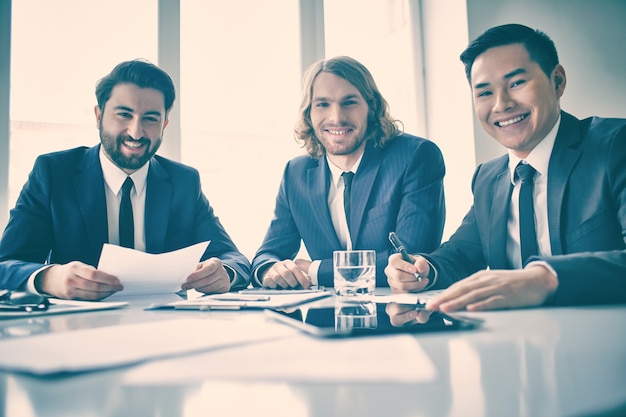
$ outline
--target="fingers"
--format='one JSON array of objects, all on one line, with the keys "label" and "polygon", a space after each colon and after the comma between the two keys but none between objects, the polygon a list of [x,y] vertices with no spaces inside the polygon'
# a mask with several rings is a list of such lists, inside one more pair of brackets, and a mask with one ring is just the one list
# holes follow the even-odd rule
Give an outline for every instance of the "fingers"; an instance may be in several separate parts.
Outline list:
[{"label": "fingers", "polygon": [[198,264],[197,270],[190,274],[180,288],[184,290],[194,289],[204,293],[223,293],[230,290],[230,277],[225,268],[222,262],[219,258],[211,258]]},{"label": "fingers", "polygon": [[100,300],[118,291],[123,290],[123,286],[117,277],[107,274],[81,262],[72,262],[62,265],[54,265],[42,272],[36,279],[37,286],[45,293],[59,298],[83,300]]},{"label": "fingers", "polygon": [[429,280],[425,277],[428,275],[430,268],[427,261],[423,258],[417,255],[415,265],[403,260],[400,254],[392,254],[389,258],[385,271],[388,283],[393,293],[399,293],[416,292],[421,290],[428,285]]},{"label": "fingers", "polygon": [[386,311],[389,316],[391,324],[396,327],[399,327],[414,324],[423,324],[427,323],[432,313],[433,312],[422,309],[416,309],[415,306],[402,305],[395,303],[389,303],[386,307]]},{"label": "fingers", "polygon": [[312,285],[311,281],[307,274],[301,270],[295,262],[291,260],[286,260],[276,263],[266,272],[263,278],[263,286],[270,288],[294,288],[301,287],[306,289]]}]

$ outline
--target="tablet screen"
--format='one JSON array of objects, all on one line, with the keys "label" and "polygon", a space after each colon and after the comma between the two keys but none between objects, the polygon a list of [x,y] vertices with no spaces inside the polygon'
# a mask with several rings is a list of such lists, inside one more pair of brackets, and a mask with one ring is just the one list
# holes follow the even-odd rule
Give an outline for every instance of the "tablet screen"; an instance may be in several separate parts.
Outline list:
[{"label": "tablet screen", "polygon": [[[341,303],[337,302],[335,306],[311,307],[304,305],[294,309],[266,311],[271,317],[296,327],[313,335],[325,337],[350,336],[359,336],[396,333],[414,333],[473,329],[482,323],[476,319],[425,310],[422,305],[411,305],[407,304],[363,302]],[[413,318],[413,311],[417,311],[417,318]]]}]

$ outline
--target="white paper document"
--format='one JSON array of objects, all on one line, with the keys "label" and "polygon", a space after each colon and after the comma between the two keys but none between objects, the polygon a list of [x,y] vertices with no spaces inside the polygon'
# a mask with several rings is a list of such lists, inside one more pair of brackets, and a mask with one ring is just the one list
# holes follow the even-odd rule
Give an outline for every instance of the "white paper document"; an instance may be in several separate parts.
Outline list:
[{"label": "white paper document", "polygon": [[292,337],[193,355],[175,360],[165,360],[142,365],[131,370],[124,376],[124,384],[137,386],[188,383],[215,379],[263,381],[318,382],[355,382],[359,383],[376,382],[414,383],[436,380],[437,370],[432,361],[416,339],[410,335],[396,335],[339,339],[319,339],[298,333]]},{"label": "white paper document", "polygon": [[206,241],[178,250],[160,254],[151,254],[136,250],[109,244],[104,245],[98,265],[98,269],[119,278],[125,289],[108,297],[106,301],[120,300],[137,295],[173,293],[179,291],[187,276],[195,270],[210,242]]},{"label": "white paper document", "polygon": [[270,328],[259,326],[260,317],[242,318],[234,327],[232,319],[222,319],[213,317],[204,319],[200,318],[173,319],[61,332],[7,340],[0,343],[0,369],[24,372],[41,375],[63,372],[81,372],[128,365],[155,359],[255,342],[293,335],[293,330],[275,326]]},{"label": "white paper document", "polygon": [[374,298],[374,302],[379,303],[387,303],[410,304],[419,304],[417,303],[425,304],[426,302],[442,292],[444,290],[431,290],[423,292],[415,293],[392,294],[390,295],[376,295]]}]

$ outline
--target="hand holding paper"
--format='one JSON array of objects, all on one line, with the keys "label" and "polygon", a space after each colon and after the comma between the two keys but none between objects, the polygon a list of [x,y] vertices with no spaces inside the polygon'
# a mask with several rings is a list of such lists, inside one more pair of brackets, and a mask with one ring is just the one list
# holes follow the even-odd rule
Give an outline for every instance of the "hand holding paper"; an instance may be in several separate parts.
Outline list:
[{"label": "hand holding paper", "polygon": [[107,300],[120,299],[134,295],[174,293],[180,290],[187,277],[195,271],[202,256],[208,246],[209,242],[207,241],[174,251],[160,254],[150,254],[135,250],[109,244],[104,245],[97,269],[117,277],[124,286],[124,290],[113,295]]}]

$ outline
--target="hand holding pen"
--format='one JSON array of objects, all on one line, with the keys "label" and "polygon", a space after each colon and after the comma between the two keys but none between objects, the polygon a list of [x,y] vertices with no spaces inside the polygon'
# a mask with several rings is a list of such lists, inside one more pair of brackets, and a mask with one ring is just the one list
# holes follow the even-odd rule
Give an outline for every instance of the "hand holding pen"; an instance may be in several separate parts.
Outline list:
[{"label": "hand holding pen", "polygon": [[[402,255],[402,259],[407,262],[414,264],[416,259],[409,254],[404,246],[397,236],[395,232],[389,232],[389,239],[393,246],[396,251]],[[422,282],[423,277],[420,273],[415,273],[415,276],[418,282]]]}]

